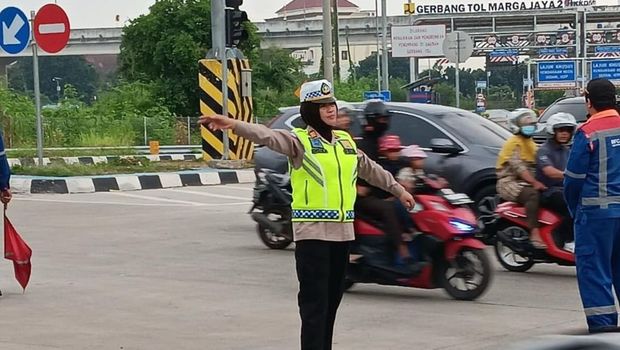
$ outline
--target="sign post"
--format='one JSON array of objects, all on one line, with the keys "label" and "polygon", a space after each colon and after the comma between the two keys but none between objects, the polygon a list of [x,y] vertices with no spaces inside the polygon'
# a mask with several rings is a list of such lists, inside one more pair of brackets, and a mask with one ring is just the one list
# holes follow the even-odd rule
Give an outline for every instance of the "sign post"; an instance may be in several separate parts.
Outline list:
[{"label": "sign post", "polygon": [[473,41],[467,33],[460,31],[454,31],[446,35],[446,36],[442,46],[444,55],[451,61],[455,63],[456,74],[455,78],[456,82],[456,107],[460,108],[460,71],[459,63],[463,63],[473,54]]},{"label": "sign post", "polygon": [[[38,50],[36,41],[32,41],[33,65],[34,90],[35,98],[36,113],[37,143],[37,151],[38,165],[41,166],[43,165],[43,130],[41,110],[40,93],[39,69],[38,60]],[[35,11],[31,11],[31,18],[34,23]]]}]

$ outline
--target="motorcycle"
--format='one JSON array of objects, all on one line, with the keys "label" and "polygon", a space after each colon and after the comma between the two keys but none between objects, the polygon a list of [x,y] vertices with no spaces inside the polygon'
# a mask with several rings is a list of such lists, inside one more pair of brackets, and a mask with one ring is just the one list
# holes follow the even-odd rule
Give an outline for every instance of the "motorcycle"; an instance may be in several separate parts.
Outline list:
[{"label": "motorcycle", "polygon": [[[476,219],[469,206],[474,202],[466,195],[455,193],[449,189],[443,188],[442,182],[427,177],[425,180],[417,183],[414,196],[416,203],[410,214],[417,226],[418,233],[408,242],[411,254],[416,260],[427,262],[420,271],[412,271],[398,261],[390,261],[388,253],[388,243],[379,223],[366,218],[357,217],[354,222],[356,238],[352,246],[349,266],[346,278],[346,288],[350,289],[355,283],[372,283],[429,289],[444,288],[453,298],[461,300],[473,300],[479,297],[487,288],[491,278],[492,270],[488,259],[483,250],[486,246],[474,237],[478,232]],[[291,198],[290,177],[268,170],[262,170],[257,173],[257,183],[254,190],[254,203],[251,210],[252,217],[258,224],[258,234],[264,244],[271,249],[284,249],[293,242],[290,210]]]},{"label": "motorcycle", "polygon": [[253,193],[253,204],[249,212],[253,220],[257,222],[257,233],[262,242],[268,247],[272,249],[286,249],[293,241],[293,235],[291,219],[291,214],[292,190],[290,184],[290,177],[285,174],[281,174],[269,169],[262,169],[256,173],[256,182]]},{"label": "motorcycle", "polygon": [[492,270],[490,263],[484,251],[485,245],[474,237],[478,230],[475,216],[469,206],[474,202],[466,195],[455,193],[449,189],[442,188],[437,181],[428,178],[416,186],[415,195],[416,204],[411,214],[418,232],[408,243],[410,252],[414,260],[427,263],[420,271],[412,271],[398,261],[393,261],[387,253],[389,244],[379,222],[367,218],[357,217],[354,223],[356,235],[356,239],[352,247],[350,261],[346,279],[346,288],[350,289],[355,283],[373,283],[426,289],[443,288],[452,297],[459,300],[475,300],[486,290],[491,280]]},{"label": "motorcycle", "polygon": [[541,208],[539,212],[540,235],[547,248],[543,249],[537,249],[530,243],[525,207],[513,202],[505,202],[498,205],[493,214],[482,218],[482,223],[484,227],[484,240],[487,244],[494,245],[495,255],[502,266],[509,271],[518,272],[525,272],[532,268],[536,263],[555,263],[562,266],[575,266],[575,255],[561,248],[562,245],[558,238],[558,233],[562,225],[562,218],[549,210]]}]

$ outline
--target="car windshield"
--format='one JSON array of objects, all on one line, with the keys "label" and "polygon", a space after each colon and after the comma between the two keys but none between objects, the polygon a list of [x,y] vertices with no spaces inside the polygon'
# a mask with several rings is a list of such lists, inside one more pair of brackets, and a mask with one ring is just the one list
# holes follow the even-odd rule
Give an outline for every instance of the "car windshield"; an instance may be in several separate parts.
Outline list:
[{"label": "car windshield", "polygon": [[453,134],[463,138],[470,143],[490,147],[501,148],[505,142],[512,134],[501,126],[476,114],[465,111],[461,111],[447,115],[441,115],[444,126]]},{"label": "car windshield", "polygon": [[539,121],[540,122],[546,122],[548,118],[552,115],[556,113],[563,112],[572,114],[575,118],[577,122],[585,122],[587,113],[585,103],[581,102],[582,103],[557,103],[551,106],[545,110]]}]

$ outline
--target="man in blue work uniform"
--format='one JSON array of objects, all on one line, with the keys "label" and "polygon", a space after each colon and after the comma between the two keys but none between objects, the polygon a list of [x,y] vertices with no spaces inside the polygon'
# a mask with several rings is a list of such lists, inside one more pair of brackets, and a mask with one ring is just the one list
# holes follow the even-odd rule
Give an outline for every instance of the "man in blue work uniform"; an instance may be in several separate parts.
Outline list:
[{"label": "man in blue work uniform", "polygon": [[607,79],[595,79],[590,81],[585,92],[586,106],[591,117],[579,127],[575,135],[564,178],[564,195],[569,209],[575,221],[575,248],[578,284],[590,333],[604,332],[617,329],[618,314],[615,305],[612,284],[615,289],[616,295],[620,296],[620,116],[616,108],[615,86]]},{"label": "man in blue work uniform", "polygon": [[0,134],[0,202],[6,205],[11,201],[12,195],[10,189],[10,169],[4,146],[4,142]]},{"label": "man in blue work uniform", "polygon": [[[10,169],[7,158],[3,140],[0,134],[0,202],[6,206],[10,201],[12,197],[9,184],[10,178]],[[2,294],[0,290],[0,297]]]}]

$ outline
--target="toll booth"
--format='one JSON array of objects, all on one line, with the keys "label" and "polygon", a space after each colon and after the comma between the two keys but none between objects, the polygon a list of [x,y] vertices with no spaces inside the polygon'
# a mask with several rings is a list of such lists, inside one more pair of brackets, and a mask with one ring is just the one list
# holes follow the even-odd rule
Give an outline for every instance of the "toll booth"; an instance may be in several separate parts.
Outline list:
[{"label": "toll booth", "polygon": [[417,80],[406,85],[400,88],[408,90],[408,102],[431,104],[440,104],[440,97],[438,93],[434,91],[434,85],[445,80],[442,78],[430,78],[426,77]]}]

